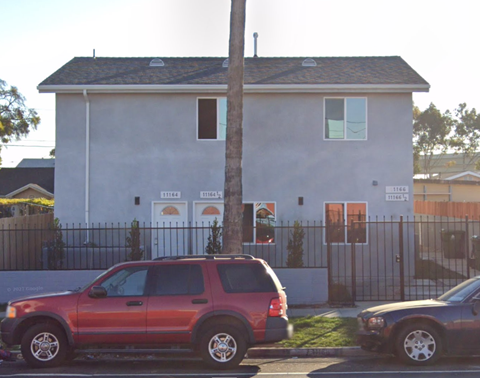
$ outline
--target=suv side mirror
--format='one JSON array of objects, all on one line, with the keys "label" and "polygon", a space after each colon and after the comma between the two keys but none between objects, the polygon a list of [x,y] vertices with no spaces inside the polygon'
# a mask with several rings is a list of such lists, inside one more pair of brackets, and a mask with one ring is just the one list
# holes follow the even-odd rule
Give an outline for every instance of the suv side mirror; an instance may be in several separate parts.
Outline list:
[{"label": "suv side mirror", "polygon": [[89,293],[89,297],[94,298],[103,298],[107,297],[107,291],[104,287],[100,286],[93,286]]}]

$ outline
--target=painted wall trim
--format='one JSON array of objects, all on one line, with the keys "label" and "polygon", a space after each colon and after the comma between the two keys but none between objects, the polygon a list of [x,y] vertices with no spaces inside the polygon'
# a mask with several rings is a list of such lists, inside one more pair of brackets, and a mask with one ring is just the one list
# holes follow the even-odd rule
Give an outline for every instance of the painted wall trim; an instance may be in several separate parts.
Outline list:
[{"label": "painted wall trim", "polygon": [[[246,84],[244,87],[244,93],[355,93],[397,93],[420,92],[429,92],[430,84],[295,84],[283,85],[265,84],[261,85],[255,84]],[[139,84],[137,85],[39,85],[37,88],[40,93],[80,93],[87,90],[91,93],[201,93],[221,93],[225,94],[227,90],[227,85],[163,85]]]}]

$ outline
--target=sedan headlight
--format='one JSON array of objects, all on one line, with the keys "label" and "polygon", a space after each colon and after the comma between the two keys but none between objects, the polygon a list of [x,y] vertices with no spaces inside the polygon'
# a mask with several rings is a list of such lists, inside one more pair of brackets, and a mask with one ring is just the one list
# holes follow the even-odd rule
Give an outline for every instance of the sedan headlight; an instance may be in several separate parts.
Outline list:
[{"label": "sedan headlight", "polygon": [[370,329],[378,329],[383,328],[385,324],[385,320],[381,317],[371,317],[373,318],[369,318],[367,322],[367,328]]}]

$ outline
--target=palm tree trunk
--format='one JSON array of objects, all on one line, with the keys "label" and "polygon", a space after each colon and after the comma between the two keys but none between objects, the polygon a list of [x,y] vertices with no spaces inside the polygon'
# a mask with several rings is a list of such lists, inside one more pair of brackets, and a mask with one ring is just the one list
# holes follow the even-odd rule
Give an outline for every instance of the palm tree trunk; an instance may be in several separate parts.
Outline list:
[{"label": "palm tree trunk", "polygon": [[223,253],[230,254],[242,254],[242,164],[243,142],[243,94],[245,14],[246,0],[232,0],[231,5],[228,78],[227,101],[227,124],[226,147],[225,182],[224,192],[225,200],[225,206],[223,222]]}]

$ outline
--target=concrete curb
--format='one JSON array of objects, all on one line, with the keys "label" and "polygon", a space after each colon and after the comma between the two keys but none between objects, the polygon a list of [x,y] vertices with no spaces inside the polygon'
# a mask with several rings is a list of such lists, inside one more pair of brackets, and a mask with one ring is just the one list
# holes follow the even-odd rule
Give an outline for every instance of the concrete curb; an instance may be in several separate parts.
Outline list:
[{"label": "concrete curb", "polygon": [[372,352],[365,351],[358,347],[341,347],[319,348],[267,348],[256,347],[248,350],[247,354],[249,358],[254,358],[275,357],[282,358],[297,357],[301,358],[318,357],[351,357],[372,356]]}]

